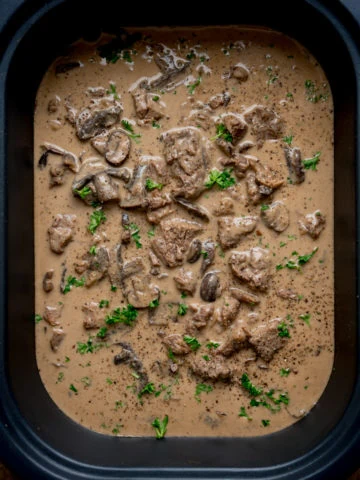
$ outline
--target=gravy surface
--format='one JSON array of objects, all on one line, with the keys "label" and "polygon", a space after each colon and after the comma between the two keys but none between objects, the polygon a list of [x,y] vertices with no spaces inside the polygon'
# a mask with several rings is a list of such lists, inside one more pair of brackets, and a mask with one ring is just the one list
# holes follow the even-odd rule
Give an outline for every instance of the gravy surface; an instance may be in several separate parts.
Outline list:
[{"label": "gravy surface", "polygon": [[154,436],[153,422],[168,417],[167,436],[256,436],[283,429],[309,413],[326,387],[332,368],[334,347],[333,230],[333,107],[330,89],[321,66],[302,46],[280,33],[253,27],[128,30],[136,36],[110,44],[114,37],[104,36],[95,45],[79,41],[46,71],[36,98],[34,159],[35,211],[36,356],[40,375],[49,395],[64,413],[87,428],[104,434],[124,436]]}]

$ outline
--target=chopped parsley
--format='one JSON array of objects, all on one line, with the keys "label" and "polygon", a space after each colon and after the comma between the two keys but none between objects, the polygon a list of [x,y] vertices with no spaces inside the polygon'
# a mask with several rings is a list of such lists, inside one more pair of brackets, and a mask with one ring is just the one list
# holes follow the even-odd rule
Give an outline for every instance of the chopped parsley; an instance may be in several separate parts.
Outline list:
[{"label": "chopped parsley", "polygon": [[270,425],[270,420],[266,419],[264,419],[261,421],[263,426],[266,427]]},{"label": "chopped parsley", "polygon": [[161,125],[154,120],[153,119],[152,126],[153,128],[160,129],[161,127]]},{"label": "chopped parsley", "polygon": [[246,411],[245,407],[243,405],[241,408],[240,406],[240,411],[238,415],[239,417],[243,417],[248,419],[250,422],[252,419],[248,414]]},{"label": "chopped parsley", "polygon": [[290,373],[290,368],[281,368],[280,372],[280,376],[283,377],[287,377]]},{"label": "chopped parsley", "polygon": [[159,300],[157,299],[152,300],[149,304],[149,308],[153,309],[159,306]]},{"label": "chopped parsley", "polygon": [[143,248],[142,247],[141,238],[139,233],[140,231],[139,227],[135,224],[134,223],[130,223],[130,225],[125,225],[124,228],[131,231],[131,236],[133,239],[135,243],[137,249]]},{"label": "chopped parsley", "polygon": [[94,234],[97,229],[100,225],[100,224],[105,222],[106,221],[106,217],[102,209],[98,210],[95,210],[90,216],[90,222],[88,228],[91,234]]},{"label": "chopped parsley", "polygon": [[85,282],[85,278],[83,277],[80,279],[79,280],[72,276],[68,276],[66,283],[66,284],[63,289],[63,293],[65,294],[71,291],[73,286],[77,287],[81,287],[84,286]]},{"label": "chopped parsley", "polygon": [[35,314],[34,321],[35,319],[35,323],[39,323],[42,319],[42,316],[38,314]]},{"label": "chopped parsley", "polygon": [[115,428],[112,429],[112,433],[115,435],[119,434],[120,433],[120,429],[124,426],[120,424],[116,424]]},{"label": "chopped parsley", "polygon": [[210,361],[210,357],[207,355],[203,355],[202,358],[206,361]]},{"label": "chopped parsley", "polygon": [[273,68],[272,66],[268,66],[266,69],[266,72],[269,78],[268,77],[267,85],[269,85],[273,84],[278,80],[278,76],[273,73]]},{"label": "chopped parsley", "polygon": [[195,351],[199,349],[201,346],[200,342],[194,337],[191,337],[187,335],[186,334],[183,338],[184,341],[190,346],[191,350]]},{"label": "chopped parsley", "polygon": [[318,250],[317,246],[310,254],[300,255],[295,251],[293,251],[291,255],[295,258],[297,255],[297,259],[291,259],[286,262],[285,265],[280,264],[276,265],[276,270],[280,270],[284,268],[284,266],[289,269],[292,270],[296,270],[300,271],[302,266],[308,262],[315,254]]},{"label": "chopped parsley", "polygon": [[104,299],[100,301],[99,304],[99,308],[107,308],[109,305],[109,300],[104,300]]},{"label": "chopped parsley", "polygon": [[116,401],[115,403],[115,407],[116,411],[119,407],[124,407],[124,403],[121,401]]},{"label": "chopped parsley", "polygon": [[138,395],[138,398],[140,398],[145,394],[151,394],[155,392],[155,387],[153,383],[152,382],[147,384],[143,388]]},{"label": "chopped parsley", "polygon": [[281,241],[279,245],[280,245],[281,248],[287,245],[287,243],[282,241]]},{"label": "chopped parsley", "polygon": [[316,171],[317,169],[316,167],[320,159],[321,152],[317,151],[312,158],[304,159],[302,163],[303,163],[305,169],[309,170],[310,169]]},{"label": "chopped parsley", "polygon": [[105,321],[107,325],[113,325],[118,323],[122,323],[131,327],[137,318],[138,314],[138,310],[129,303],[128,306],[121,309],[117,307],[111,314],[107,315]]},{"label": "chopped parsley", "polygon": [[108,330],[107,327],[101,327],[97,333],[97,337],[102,339],[105,338],[106,335]]},{"label": "chopped parsley", "polygon": [[207,343],[206,346],[209,349],[217,349],[220,345],[221,344],[211,341]]},{"label": "chopped parsley", "polygon": [[271,400],[273,401],[275,405],[278,405],[282,403],[286,405],[290,404],[289,403],[289,398],[287,394],[288,393],[280,393],[278,398],[275,398],[274,396],[275,390],[273,389],[269,390],[271,391],[266,392],[266,396]]},{"label": "chopped parsley", "polygon": [[89,250],[89,252],[90,254],[95,256],[96,254],[96,246],[94,245],[92,245]]},{"label": "chopped parsley", "polygon": [[155,226],[151,226],[153,227],[147,232],[148,237],[150,238],[155,236]]},{"label": "chopped parsley", "polygon": [[88,376],[84,376],[86,377],[81,378],[81,382],[86,386],[84,387],[89,387],[91,384],[91,380]]},{"label": "chopped parsley", "polygon": [[310,322],[311,314],[303,314],[299,315],[299,318],[305,322],[308,326],[310,326]]},{"label": "chopped parsley", "polygon": [[78,392],[78,391],[76,387],[72,384],[70,384],[69,389],[75,393],[76,395]]},{"label": "chopped parsley", "polygon": [[92,190],[87,186],[82,187],[84,188],[77,190],[78,189],[74,189],[74,192],[79,195],[81,199],[83,199],[88,195],[92,193]]},{"label": "chopped parsley", "polygon": [[195,53],[192,49],[191,52],[186,55],[186,57],[189,61],[190,60],[194,58],[196,58],[196,57]]},{"label": "chopped parsley", "polygon": [[157,439],[161,439],[164,438],[165,435],[167,430],[168,420],[168,415],[165,415],[164,419],[162,420],[158,419],[160,418],[155,418],[155,420],[150,424],[154,427]]},{"label": "chopped parsley", "polygon": [[319,90],[314,81],[310,80],[305,80],[306,99],[312,103],[317,103],[321,100],[326,101],[328,97],[328,94],[323,93],[319,93]]},{"label": "chopped parsley", "polygon": [[168,358],[172,360],[173,361],[175,361],[175,356],[172,350],[170,349],[172,348],[169,348],[168,353]]},{"label": "chopped parsley", "polygon": [[271,208],[269,207],[271,206],[264,204],[262,204],[260,209],[261,211],[265,211]]},{"label": "chopped parsley", "polygon": [[280,322],[277,327],[278,332],[278,336],[284,338],[290,338],[290,332],[289,332],[287,324],[286,325],[285,321]]},{"label": "chopped parsley", "polygon": [[70,362],[70,358],[67,356],[65,356],[65,363],[66,363]]},{"label": "chopped parsley", "polygon": [[78,342],[77,343],[77,349],[76,351],[82,355],[88,353],[92,353],[102,347],[104,345],[93,343],[93,338],[91,337],[90,336],[88,340],[86,343]]},{"label": "chopped parsley", "polygon": [[242,387],[248,391],[252,396],[257,396],[261,394],[263,389],[255,387],[250,380],[247,374],[248,373],[244,373],[241,378],[241,383]]},{"label": "chopped parsley", "polygon": [[116,292],[117,291],[117,287],[115,285],[111,285],[111,290],[112,292]]},{"label": "chopped parsley", "polygon": [[293,135],[291,135],[283,137],[283,141],[290,146],[291,146],[293,139]]},{"label": "chopped parsley", "polygon": [[277,266],[275,267],[277,271],[278,271],[284,268],[285,267],[281,264],[277,264],[279,265],[275,265]]},{"label": "chopped parsley", "polygon": [[178,307],[178,309],[177,314],[181,316],[183,316],[187,313],[188,307],[186,304],[180,303]]},{"label": "chopped parsley", "polygon": [[182,299],[187,298],[187,293],[186,292],[182,292],[181,295],[181,297]]},{"label": "chopped parsley", "polygon": [[64,372],[59,372],[57,380],[56,384],[57,383],[59,383],[63,381],[64,379]]},{"label": "chopped parsley", "polygon": [[227,142],[231,143],[233,141],[233,137],[229,130],[226,128],[225,124],[221,123],[216,125],[216,136],[210,139],[213,141],[219,138],[223,139]]},{"label": "chopped parsley", "polygon": [[164,185],[161,183],[154,182],[152,179],[148,178],[146,180],[145,186],[148,191],[151,191],[155,189],[161,190],[162,189]]},{"label": "chopped parsley", "polygon": [[201,384],[197,384],[195,390],[195,398],[199,403],[201,402],[200,398],[200,394],[203,392],[207,393],[207,394],[213,391],[213,387],[210,385],[199,383]]},{"label": "chopped parsley", "polygon": [[293,98],[293,94],[290,92],[289,91],[286,95],[286,97],[292,99]]},{"label": "chopped parsley", "polygon": [[139,140],[138,140],[141,136],[141,134],[135,134],[133,127],[130,123],[130,122],[124,119],[120,121],[123,127],[126,131],[127,135],[137,143],[139,143]]},{"label": "chopped parsley", "polygon": [[197,87],[200,85],[202,78],[201,80],[201,76],[199,76],[194,83],[187,86],[188,91],[190,95],[193,95],[196,88]]},{"label": "chopped parsley", "polygon": [[232,169],[229,170],[225,169],[221,172],[217,169],[213,169],[209,174],[209,178],[205,185],[207,188],[211,188],[212,186],[216,184],[220,189],[226,189],[236,184],[235,179],[235,178],[231,176]]},{"label": "chopped parsley", "polygon": [[110,83],[110,89],[105,92],[109,95],[113,95],[114,99],[119,100],[120,98],[116,90],[116,86],[112,83]]},{"label": "chopped parsley", "polygon": [[299,265],[302,265],[308,262],[315,254],[318,250],[318,247],[317,247],[309,254],[303,255],[299,255],[298,257],[298,261]]},{"label": "chopped parsley", "polygon": [[160,97],[157,95],[156,95],[152,97],[152,100],[156,102],[159,101]]}]

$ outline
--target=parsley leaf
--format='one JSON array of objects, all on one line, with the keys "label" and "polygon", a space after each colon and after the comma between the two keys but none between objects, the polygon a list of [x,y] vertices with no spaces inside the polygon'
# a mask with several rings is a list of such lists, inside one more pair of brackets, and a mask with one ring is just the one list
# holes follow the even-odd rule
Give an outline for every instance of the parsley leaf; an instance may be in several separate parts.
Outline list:
[{"label": "parsley leaf", "polygon": [[42,316],[38,314],[35,314],[34,321],[35,319],[35,323],[39,323],[42,319]]},{"label": "parsley leaf", "polygon": [[89,252],[90,254],[95,256],[96,254],[96,246],[94,245],[92,245],[89,250]]},{"label": "parsley leaf", "polygon": [[230,143],[233,141],[233,137],[229,130],[226,128],[225,124],[221,123],[216,125],[216,136],[210,139],[213,141],[219,138],[221,138]]},{"label": "parsley leaf", "polygon": [[217,349],[220,345],[219,343],[213,342],[211,341],[207,343],[206,346],[209,349]]},{"label": "parsley leaf", "polygon": [[160,129],[161,127],[161,125],[154,120],[153,119],[152,126],[153,128]]},{"label": "parsley leaf", "polygon": [[68,276],[66,284],[63,289],[63,293],[65,294],[71,291],[71,290],[73,286],[77,287],[81,287],[84,286],[85,282],[85,278],[83,277],[79,280],[72,276]]},{"label": "parsley leaf", "polygon": [[155,418],[155,420],[150,424],[154,427],[157,439],[161,439],[164,438],[165,435],[167,430],[168,420],[168,415],[165,415],[164,419],[162,420],[158,419],[160,418]]},{"label": "parsley leaf", "polygon": [[290,373],[290,368],[281,368],[280,372],[280,376],[283,377],[287,377]]},{"label": "parsley leaf", "polygon": [[264,394],[273,401],[275,405],[278,405],[282,403],[286,405],[290,404],[289,403],[289,398],[287,394],[288,393],[281,393],[279,394],[279,398],[275,398],[274,395],[275,390],[273,389],[272,389]]},{"label": "parsley leaf", "polygon": [[131,231],[131,236],[135,243],[137,249],[142,248],[141,238],[139,233],[140,229],[139,228],[136,224],[132,223],[129,225],[125,225],[124,228]]},{"label": "parsley leaf", "polygon": [[299,315],[299,318],[303,320],[308,326],[310,326],[310,322],[311,314],[303,314]]},{"label": "parsley leaf", "polygon": [[91,234],[94,234],[97,229],[100,225],[100,224],[105,222],[106,221],[106,217],[102,209],[99,210],[95,210],[90,216],[90,222],[88,228]]},{"label": "parsley leaf", "polygon": [[194,94],[195,88],[199,86],[202,80],[200,75],[194,83],[187,86],[189,94],[192,95]]},{"label": "parsley leaf", "polygon": [[269,207],[271,206],[264,204],[262,204],[260,209],[261,211],[265,211],[271,208]]},{"label": "parsley leaf", "polygon": [[75,393],[76,394],[78,394],[78,391],[76,387],[72,384],[70,384],[69,389]]},{"label": "parsley leaf", "polygon": [[114,99],[118,100],[121,98],[118,95],[117,91],[116,90],[116,86],[112,83],[110,83],[110,90],[107,90],[106,94],[107,93],[109,95],[113,95]]},{"label": "parsley leaf", "polygon": [[190,346],[191,350],[195,351],[199,349],[201,346],[200,342],[194,337],[191,337],[187,335],[186,334],[183,338],[184,341]]},{"label": "parsley leaf", "polygon": [[147,232],[148,237],[150,238],[155,236],[155,226],[151,226],[153,227]]},{"label": "parsley leaf", "polygon": [[92,193],[92,191],[89,186],[84,186],[83,188],[79,190],[75,189],[74,190],[75,193],[79,195],[81,199],[83,199],[88,195]]},{"label": "parsley leaf", "polygon": [[137,319],[138,313],[137,309],[130,304],[128,306],[121,309],[117,307],[111,314],[107,315],[105,321],[107,325],[112,325],[118,323],[123,323],[126,325],[132,326],[136,319]]},{"label": "parsley leaf", "polygon": [[147,178],[146,181],[145,186],[147,190],[151,191],[155,189],[161,190],[162,189],[164,185],[161,183],[157,183],[152,180],[149,178]]},{"label": "parsley leaf", "polygon": [[115,285],[111,285],[111,290],[112,292],[116,292],[117,291],[117,287]]},{"label": "parsley leaf", "polygon": [[139,143],[139,140],[138,140],[141,136],[141,134],[135,134],[133,127],[130,123],[130,122],[124,119],[120,121],[123,127],[126,131],[127,135],[137,143]]},{"label": "parsley leaf", "polygon": [[92,353],[103,346],[104,345],[93,343],[93,338],[91,337],[90,336],[88,340],[86,343],[78,342],[77,343],[77,349],[76,351],[82,355],[88,353]]},{"label": "parsley leaf", "polygon": [[303,255],[299,255],[298,257],[298,261],[299,265],[302,265],[308,262],[315,254],[318,250],[318,247],[317,247],[309,254]]},{"label": "parsley leaf", "polygon": [[328,97],[328,94],[323,93],[319,93],[319,90],[314,81],[310,80],[305,80],[306,99],[312,103],[317,103],[321,100],[326,101]]},{"label": "parsley leaf", "polygon": [[197,384],[195,390],[195,399],[200,403],[201,401],[199,397],[202,392],[209,393],[212,391],[213,391],[213,387],[210,385],[199,383],[201,384]]},{"label": "parsley leaf", "polygon": [[291,135],[283,137],[283,141],[290,146],[291,146],[293,139],[293,135]]},{"label": "parsley leaf", "polygon": [[157,95],[156,95],[152,97],[152,100],[156,102],[159,101],[160,97]]},{"label": "parsley leaf", "polygon": [[248,419],[250,422],[252,419],[248,414],[246,411],[245,407],[241,406],[243,407],[240,407],[240,411],[238,415],[239,417],[243,417]]},{"label": "parsley leaf", "polygon": [[266,419],[264,419],[261,421],[263,426],[266,427],[270,425],[270,420]]},{"label": "parsley leaf", "polygon": [[211,188],[212,186],[216,184],[220,189],[226,189],[236,184],[235,179],[235,178],[231,176],[232,169],[229,170],[225,169],[221,172],[217,169],[213,169],[209,174],[209,178],[205,185],[207,188]]},{"label": "parsley leaf", "polygon": [[142,389],[138,395],[138,398],[140,398],[145,394],[151,394],[155,392],[155,387],[153,383],[151,382],[144,386],[144,388]]},{"label": "parsley leaf", "polygon": [[109,305],[109,300],[101,300],[99,303],[99,308],[107,308]]},{"label": "parsley leaf", "polygon": [[177,314],[181,316],[184,316],[187,312],[188,308],[189,307],[185,304],[180,303],[178,309]]},{"label": "parsley leaf", "polygon": [[149,308],[153,309],[159,306],[159,300],[157,299],[152,300],[149,304]]},{"label": "parsley leaf", "polygon": [[316,171],[317,169],[316,167],[320,159],[321,152],[316,152],[314,156],[312,158],[304,159],[302,163],[303,163],[305,169],[309,170],[310,169]]},{"label": "parsley leaf", "polygon": [[263,389],[255,387],[251,382],[247,374],[248,373],[244,373],[241,378],[241,383],[242,387],[248,391],[252,396],[257,396],[261,394]]},{"label": "parsley leaf", "polygon": [[290,338],[290,332],[289,332],[287,324],[286,325],[285,321],[280,322],[277,327],[278,332],[278,336],[284,338]]},{"label": "parsley leaf", "polygon": [[101,327],[97,333],[97,337],[102,339],[105,338],[106,335],[108,330],[107,327]]}]

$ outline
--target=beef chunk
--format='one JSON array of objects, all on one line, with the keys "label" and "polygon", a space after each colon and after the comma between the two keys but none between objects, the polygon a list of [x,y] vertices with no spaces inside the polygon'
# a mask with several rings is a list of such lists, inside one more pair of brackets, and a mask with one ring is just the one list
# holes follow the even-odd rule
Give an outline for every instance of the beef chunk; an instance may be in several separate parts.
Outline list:
[{"label": "beef chunk", "polygon": [[220,283],[219,278],[216,272],[208,272],[203,278],[201,283],[200,290],[200,296],[204,301],[211,302],[215,301],[220,292]]},{"label": "beef chunk", "polygon": [[264,361],[269,362],[271,361],[275,353],[282,348],[283,348],[286,343],[286,338],[279,336],[278,326],[281,320],[282,319],[277,318],[265,323],[260,325],[249,332],[249,342],[256,352]]},{"label": "beef chunk", "polygon": [[231,287],[229,290],[230,294],[239,301],[245,303],[249,303],[247,304],[254,305],[260,303],[260,300],[258,296],[249,292],[239,289],[240,288]]},{"label": "beef chunk", "polygon": [[69,214],[57,214],[51,226],[48,230],[49,237],[50,247],[52,251],[59,254],[64,252],[65,246],[72,240],[75,226],[76,216]]},{"label": "beef chunk", "polygon": [[95,137],[91,142],[94,148],[96,148],[100,153],[104,155],[105,159],[111,164],[117,166],[121,165],[125,161],[129,154],[131,146],[131,141],[128,135],[126,135],[123,131],[119,130],[114,130],[111,134],[106,136],[102,135]]},{"label": "beef chunk", "polygon": [[186,326],[186,332],[192,335],[196,335],[197,331],[207,326],[208,321],[210,320],[213,315],[214,311],[214,304],[209,305],[197,304],[190,304],[188,313],[186,321],[187,321]]},{"label": "beef chunk", "polygon": [[173,323],[177,321],[177,309],[173,308],[169,308],[171,304],[161,302],[156,308],[148,308],[148,320],[150,325],[161,326],[165,326],[169,324],[169,323]]},{"label": "beef chunk", "polygon": [[43,278],[42,284],[43,286],[43,290],[48,293],[49,292],[53,290],[54,286],[52,280],[52,279],[54,275],[54,271],[55,270],[51,269],[50,270],[46,272]]},{"label": "beef chunk", "polygon": [[240,179],[244,178],[247,170],[249,167],[249,160],[246,156],[239,153],[237,154],[233,154],[229,159],[228,157],[221,159],[220,163],[226,167],[231,166],[237,178]]},{"label": "beef chunk", "polygon": [[224,106],[226,107],[230,101],[230,96],[228,92],[223,92],[225,93],[220,93],[213,96],[209,99],[209,104],[210,108],[214,110],[220,107],[220,106]]},{"label": "beef chunk", "polygon": [[182,268],[178,271],[177,275],[174,276],[174,280],[177,287],[181,292],[184,292],[189,294],[192,295],[194,294],[196,289],[197,279],[196,279],[193,271],[191,270],[186,270]]},{"label": "beef chunk", "polygon": [[258,218],[254,216],[238,217],[231,217],[227,216],[219,219],[218,222],[218,236],[220,245],[224,249],[232,248],[236,247],[239,243],[242,237],[251,232],[255,229],[257,222]]},{"label": "beef chunk", "polygon": [[99,328],[104,320],[104,314],[103,310],[99,308],[99,303],[95,302],[86,302],[82,307],[82,311],[84,312],[85,316],[83,323],[84,328],[86,329]]},{"label": "beef chunk", "polygon": [[261,105],[254,105],[247,110],[244,114],[245,121],[251,126],[251,131],[256,137],[258,147],[260,148],[266,140],[275,139],[280,138],[283,133],[284,128],[283,122],[275,111]]},{"label": "beef chunk", "polygon": [[185,342],[182,335],[178,334],[173,334],[166,336],[163,340],[163,342],[166,346],[168,348],[176,355],[185,355],[191,353],[191,349],[189,345]]},{"label": "beef chunk", "polygon": [[273,189],[260,184],[256,180],[255,173],[249,172],[246,177],[246,182],[247,192],[249,200],[252,204],[256,205],[273,193]]},{"label": "beef chunk", "polygon": [[304,182],[305,178],[305,173],[302,162],[301,153],[300,149],[296,147],[288,147],[284,148],[286,161],[289,172],[289,178],[293,184],[299,184]]},{"label": "beef chunk", "polygon": [[202,247],[201,254],[203,255],[202,262],[200,270],[200,274],[203,275],[205,273],[209,266],[213,264],[215,259],[215,255],[216,245],[212,240],[206,240],[202,243]]},{"label": "beef chunk", "polygon": [[65,166],[62,164],[51,165],[49,172],[50,174],[50,187],[53,187],[61,185],[64,183]]},{"label": "beef chunk", "polygon": [[56,326],[60,325],[59,318],[61,317],[63,308],[63,304],[58,304],[55,306],[48,306],[50,305],[45,306],[45,311],[43,315],[44,320],[50,324],[52,326]]},{"label": "beef chunk", "polygon": [[214,358],[209,361],[207,361],[201,357],[197,357],[192,360],[190,364],[190,367],[194,374],[199,376],[205,380],[227,380],[231,378],[232,374],[230,369],[223,358],[219,356]]},{"label": "beef chunk", "polygon": [[277,290],[277,296],[286,300],[298,300],[299,298],[298,294],[291,289],[286,289],[285,288]]},{"label": "beef chunk", "polygon": [[266,226],[272,229],[277,232],[283,232],[288,227],[290,219],[289,218],[289,212],[288,208],[281,201],[277,201],[273,203],[266,206],[269,207],[261,212],[262,217]]},{"label": "beef chunk", "polygon": [[103,130],[112,126],[119,121],[122,110],[121,104],[113,99],[110,101],[108,97],[104,99],[94,100],[90,107],[88,107],[82,110],[77,117],[75,122],[77,134],[80,140],[87,140],[101,133]]},{"label": "beef chunk", "polygon": [[222,197],[220,201],[219,205],[215,207],[212,213],[216,216],[224,216],[233,215],[234,213],[234,201],[229,197]]},{"label": "beef chunk", "polygon": [[240,303],[237,299],[233,297],[225,296],[223,305],[222,305],[220,313],[220,317],[219,320],[222,326],[226,328],[235,320],[240,308]]},{"label": "beef chunk", "polygon": [[243,64],[239,63],[231,67],[230,74],[230,78],[234,78],[238,80],[240,82],[245,82],[248,78],[250,73],[248,68]]},{"label": "beef chunk", "polygon": [[117,287],[121,287],[122,282],[121,275],[122,262],[121,249],[121,244],[116,244],[109,252],[109,259],[108,276],[112,285]]},{"label": "beef chunk", "polygon": [[217,124],[223,124],[228,132],[229,132],[231,137],[226,139],[220,136],[216,141],[217,144],[227,155],[231,156],[234,150],[234,146],[243,138],[247,131],[247,125],[242,116],[237,114],[231,113],[223,114]]},{"label": "beef chunk", "polygon": [[161,235],[157,236],[152,242],[153,249],[157,255],[167,266],[172,267],[178,266],[182,264],[191,242],[198,232],[202,231],[203,227],[199,223],[190,221],[180,218],[174,218],[170,220],[162,220],[160,223]]},{"label": "beef chunk", "polygon": [[158,208],[154,210],[147,210],[146,215],[149,222],[153,224],[159,224],[163,218],[167,217],[168,216],[175,211],[174,207],[171,205],[166,205],[166,206]]},{"label": "beef chunk", "polygon": [[51,348],[54,352],[57,352],[60,345],[64,339],[64,338],[66,335],[64,331],[60,328],[53,328],[52,331],[53,332],[52,336],[50,340],[50,344]]},{"label": "beef chunk", "polygon": [[159,298],[160,293],[159,288],[151,283],[150,276],[145,274],[145,266],[141,258],[139,257],[124,263],[121,272],[122,285],[123,293],[129,304],[133,305],[136,308],[147,308],[151,302]]},{"label": "beef chunk", "polygon": [[270,267],[271,263],[269,259],[269,255],[268,251],[259,247],[255,247],[247,251],[234,252],[229,259],[229,264],[234,275],[242,281],[248,284],[251,288],[263,291],[268,288],[270,277]]},{"label": "beef chunk", "polygon": [[100,280],[106,276],[109,267],[110,259],[108,248],[101,247],[96,250],[96,255],[85,254],[85,258],[88,262],[88,267],[85,274],[85,283],[86,287],[89,287]]},{"label": "beef chunk", "polygon": [[234,325],[234,327],[230,329],[229,334],[227,338],[223,344],[215,350],[215,354],[218,355],[229,356],[238,351],[246,345],[247,339],[247,335],[243,328],[239,325]]},{"label": "beef chunk", "polygon": [[111,201],[115,201],[119,199],[119,190],[117,185],[111,178],[111,177],[104,172],[94,175],[93,180],[98,200],[103,203]]},{"label": "beef chunk", "polygon": [[192,125],[198,128],[201,128],[205,130],[209,130],[213,124],[212,115],[213,113],[211,109],[207,106],[198,102],[197,108],[192,110],[189,115],[187,122],[188,125]]},{"label": "beef chunk", "polygon": [[172,191],[175,196],[181,196],[187,199],[198,197],[205,188],[205,179],[207,171],[207,160],[205,150],[202,145],[200,133],[195,127],[187,127],[183,128],[176,128],[168,131],[161,135],[160,139],[164,145],[164,153],[166,161],[170,168],[172,177],[176,181]]},{"label": "beef chunk", "polygon": [[149,250],[149,258],[151,266],[150,273],[155,276],[159,275],[160,271],[160,268],[161,264],[159,259],[158,258],[150,248]]},{"label": "beef chunk", "polygon": [[164,111],[163,107],[162,102],[156,101],[153,100],[157,93],[150,93],[143,88],[135,88],[131,93],[133,98],[136,115],[139,119],[144,120],[148,122],[160,120],[164,115]]},{"label": "beef chunk", "polygon": [[314,212],[306,215],[298,221],[300,233],[304,234],[306,233],[314,239],[317,239],[325,227],[326,221],[325,216],[318,210]]},{"label": "beef chunk", "polygon": [[266,165],[264,165],[256,158],[252,157],[250,160],[250,167],[254,170],[257,183],[273,190],[280,187],[284,183],[284,179],[280,176],[279,172],[276,171],[272,168]]}]

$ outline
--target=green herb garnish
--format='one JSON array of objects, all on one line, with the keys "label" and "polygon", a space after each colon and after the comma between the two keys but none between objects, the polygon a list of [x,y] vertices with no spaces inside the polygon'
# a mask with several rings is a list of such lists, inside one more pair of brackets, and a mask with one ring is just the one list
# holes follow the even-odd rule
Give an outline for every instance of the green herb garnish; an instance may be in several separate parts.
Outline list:
[{"label": "green herb garnish", "polygon": [[146,179],[145,188],[150,191],[151,191],[155,189],[161,190],[162,189],[164,185],[160,183],[155,182],[149,178]]},{"label": "green herb garnish", "polygon": [[104,345],[93,343],[93,338],[91,337],[90,336],[88,340],[86,343],[78,342],[77,343],[77,349],[76,351],[82,355],[88,353],[92,353],[103,346]]},{"label": "green herb garnish", "polygon": [[35,319],[35,323],[39,323],[42,319],[42,316],[38,314],[35,314],[34,321]]},{"label": "green herb garnish", "polygon": [[64,372],[59,372],[57,380],[57,383],[59,383],[63,381],[64,379]]},{"label": "green herb garnish", "polygon": [[220,345],[219,343],[213,342],[211,341],[207,343],[206,346],[209,349],[217,349]]},{"label": "green herb garnish", "polygon": [[312,158],[304,159],[302,163],[303,163],[305,169],[309,170],[310,169],[316,171],[317,169],[316,167],[320,159],[321,152],[316,152],[314,156]]},{"label": "green herb garnish", "polygon": [[101,327],[97,333],[97,337],[102,339],[105,338],[106,335],[108,330],[107,327]]},{"label": "green herb garnish", "polygon": [[88,228],[91,234],[94,234],[97,229],[100,225],[100,224],[105,222],[106,221],[106,217],[102,209],[99,210],[95,210],[90,216],[90,222]]},{"label": "green herb garnish", "polygon": [[72,384],[70,384],[69,389],[75,393],[76,395],[78,392],[78,391],[76,387]]},{"label": "green herb garnish", "polygon": [[231,143],[233,141],[233,137],[229,130],[226,128],[225,124],[221,123],[216,125],[216,136],[212,137],[211,140],[213,141],[219,138],[223,139],[227,142]]},{"label": "green herb garnish", "polygon": [[141,136],[141,134],[135,134],[133,127],[130,123],[129,121],[123,119],[122,121],[121,119],[121,123],[123,127],[126,131],[127,135],[137,143],[139,143],[139,140],[138,140]]},{"label": "green herb garnish", "polygon": [[303,314],[299,315],[299,318],[303,320],[308,326],[310,326],[310,322],[311,314]]},{"label": "green herb garnish", "polygon": [[155,420],[150,424],[154,427],[157,439],[161,439],[164,438],[165,435],[167,430],[168,420],[168,415],[165,415],[164,419],[162,420],[158,419],[160,418],[155,418]]},{"label": "green herb garnish", "polygon": [[178,307],[178,309],[177,314],[181,316],[183,316],[187,313],[188,307],[186,304],[180,303]]},{"label": "green herb garnish", "polygon": [[90,247],[89,252],[90,254],[95,256],[96,254],[96,246],[94,245]]},{"label": "green herb garnish", "polygon": [[248,373],[244,373],[241,378],[241,383],[242,387],[248,391],[252,396],[257,396],[261,394],[263,389],[255,387],[250,380],[247,374]]},{"label": "green herb garnish", "polygon": [[191,337],[187,335],[186,334],[183,338],[184,341],[190,346],[191,350],[195,351],[199,349],[201,346],[200,342],[194,337]]},{"label": "green herb garnish", "polygon": [[195,399],[200,403],[201,401],[199,397],[202,392],[209,393],[212,391],[213,391],[213,387],[210,385],[199,383],[201,384],[197,384],[195,390]]},{"label": "green herb garnish", "polygon": [[120,98],[117,93],[115,85],[112,83],[110,83],[110,89],[105,92],[109,95],[113,95],[114,99],[119,100]]},{"label": "green herb garnish", "polygon": [[240,407],[240,411],[238,415],[239,417],[243,417],[248,419],[250,422],[252,419],[248,414],[246,411],[245,407],[241,406],[243,407]]},{"label": "green herb garnish", "polygon": [[283,377],[287,377],[290,373],[290,368],[281,368],[280,372],[280,376]]},{"label": "green herb garnish", "polygon": [[77,287],[81,287],[84,286],[85,282],[85,278],[83,277],[80,279],[79,280],[72,276],[68,276],[66,283],[66,284],[63,289],[63,293],[65,294],[71,291],[71,290],[73,286]]},{"label": "green herb garnish", "polygon": [[263,426],[266,427],[270,425],[270,420],[266,419],[264,419],[261,421]]},{"label": "green herb garnish", "polygon": [[264,204],[262,204],[260,209],[261,211],[265,211],[271,208],[269,207],[271,206]]},{"label": "green herb garnish", "polygon": [[99,303],[99,308],[107,308],[109,305],[109,300],[101,300]]},{"label": "green herb garnish", "polygon": [[291,135],[283,137],[283,141],[290,146],[291,146],[293,139],[293,135]]},{"label": "green herb garnish", "polygon": [[149,304],[149,308],[153,309],[159,306],[159,300],[157,299],[152,300]]},{"label": "green herb garnish", "polygon": [[200,75],[197,80],[194,83],[187,86],[188,91],[190,95],[193,95],[195,90],[195,88],[199,86],[202,80]]},{"label": "green herb garnish", "polygon": [[135,243],[137,249],[142,248],[141,238],[139,233],[140,231],[139,227],[136,224],[132,223],[129,225],[125,225],[124,228],[131,231],[131,236]]},{"label": "green herb garnish", "polygon": [[138,310],[129,303],[128,306],[121,309],[117,307],[111,314],[106,316],[106,320],[105,321],[107,325],[111,325],[119,323],[122,323],[131,327],[137,318],[138,314]]},{"label": "green herb garnish", "polygon": [[211,188],[212,186],[216,184],[220,189],[226,189],[236,184],[235,178],[231,176],[232,169],[229,170],[225,169],[221,172],[217,169],[213,169],[209,174],[209,178],[205,185],[207,188]]},{"label": "green herb garnish", "polygon": [[145,394],[151,394],[155,392],[155,387],[153,383],[151,382],[144,386],[144,387],[140,392],[138,395],[139,399],[140,398]]},{"label": "green herb garnish", "polygon": [[287,324],[283,321],[277,326],[278,332],[279,337],[286,338],[290,338],[290,332],[289,332]]}]

